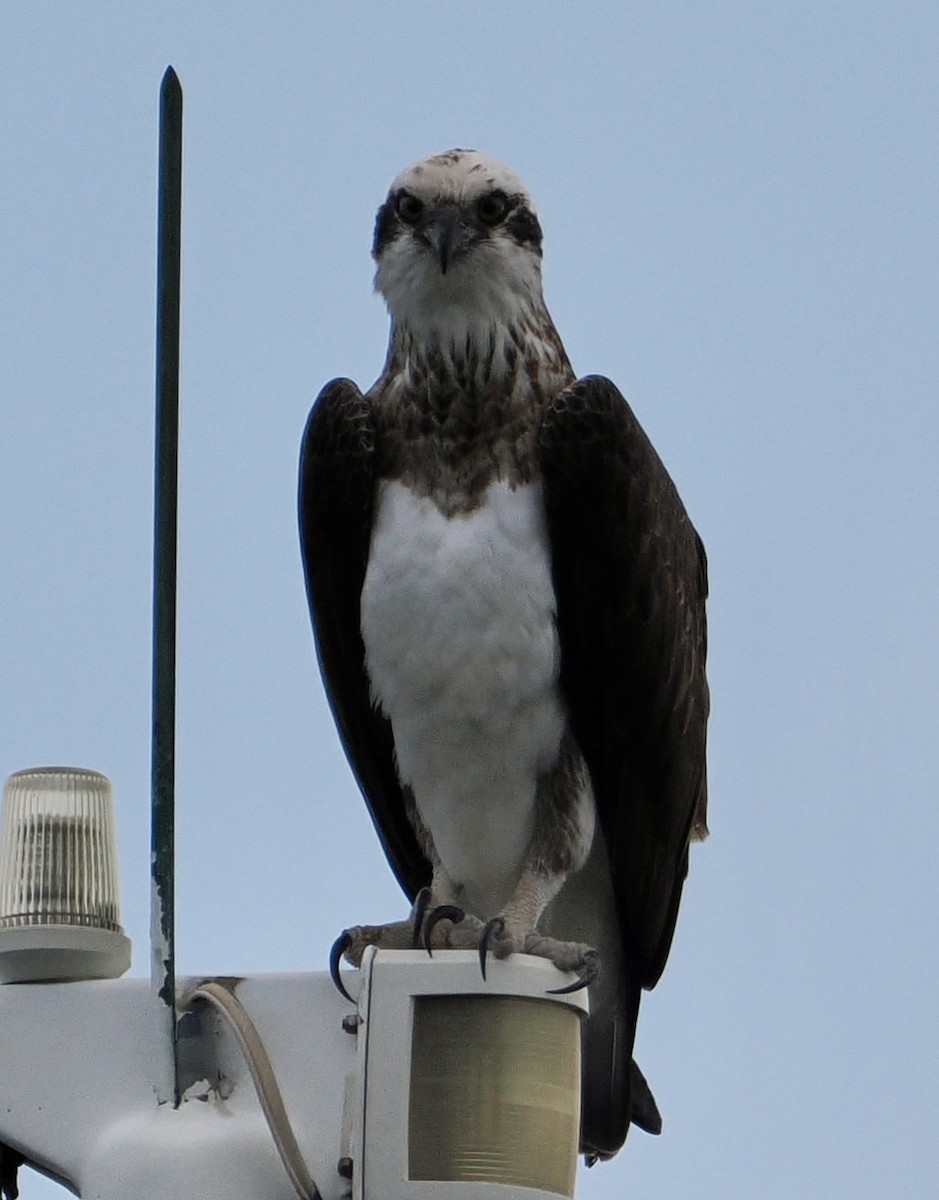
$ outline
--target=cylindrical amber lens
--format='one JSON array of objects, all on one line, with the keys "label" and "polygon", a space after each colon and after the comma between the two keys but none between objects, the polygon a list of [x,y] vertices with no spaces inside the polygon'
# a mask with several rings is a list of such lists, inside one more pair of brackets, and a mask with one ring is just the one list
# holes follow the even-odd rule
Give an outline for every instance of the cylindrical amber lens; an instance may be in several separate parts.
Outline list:
[{"label": "cylindrical amber lens", "polygon": [[567,1197],[573,1197],[579,1139],[580,1097],[580,1020],[577,1012],[563,1003],[512,996],[415,996],[409,1107],[409,1178],[419,1180],[486,1182],[536,1188]]}]

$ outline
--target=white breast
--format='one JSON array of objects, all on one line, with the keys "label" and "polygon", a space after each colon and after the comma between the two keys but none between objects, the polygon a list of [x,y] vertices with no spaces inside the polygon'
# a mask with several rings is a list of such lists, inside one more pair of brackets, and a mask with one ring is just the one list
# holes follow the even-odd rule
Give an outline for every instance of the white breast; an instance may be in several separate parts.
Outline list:
[{"label": "white breast", "polygon": [[410,786],[445,870],[453,882],[468,889],[467,902],[479,916],[498,912],[514,887],[532,835],[536,777],[554,761],[564,726],[557,685],[559,650],[540,487],[511,488],[502,482],[490,486],[479,509],[447,519],[431,500],[417,496],[399,482],[381,484],[361,609],[362,630],[373,697],[392,721],[400,778]]}]

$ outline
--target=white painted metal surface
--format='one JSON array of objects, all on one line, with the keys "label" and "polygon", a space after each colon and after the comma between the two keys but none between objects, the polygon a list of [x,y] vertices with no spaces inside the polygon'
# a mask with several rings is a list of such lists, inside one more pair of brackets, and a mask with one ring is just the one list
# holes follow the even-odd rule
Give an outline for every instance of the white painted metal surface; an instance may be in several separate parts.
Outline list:
[{"label": "white painted metal surface", "polygon": [[[156,1200],[167,1195],[213,1200],[295,1200],[295,1194],[278,1157],[243,1060],[226,1025],[211,1011],[187,1014],[180,1021],[180,1055],[185,1097],[178,1109],[158,1101],[154,1080],[165,1043],[153,1019],[148,979],[38,985],[10,984],[0,988],[0,1140],[26,1153],[31,1160],[70,1183],[84,1197],[106,1200]],[[347,1075],[356,1069],[356,1040],[342,1029],[342,1018],[351,1007],[337,994],[327,974],[246,977],[235,992],[257,1026],[275,1070],[303,1154],[325,1200],[347,1196],[350,1184],[337,1173]],[[180,997],[199,981],[182,981]]]},{"label": "white painted metal surface", "polygon": [[[0,985],[0,1138],[93,1200],[162,1200],[167,1195],[209,1200],[296,1200],[268,1129],[248,1071],[229,1027],[205,1005],[183,1015],[178,1032],[183,1100],[178,1109],[159,1101],[155,1084],[165,1044],[153,1018],[148,980],[127,979],[49,984]],[[481,980],[477,956],[471,952],[369,952],[362,971],[344,975],[349,990],[361,993],[357,1006],[340,997],[326,973],[258,976],[226,981],[256,1026],[274,1070],[300,1150],[324,1200],[425,1200],[545,1200],[549,1193],[509,1187],[408,1181],[402,1167],[407,1142],[411,997],[432,994],[505,994],[544,998],[560,977],[549,963],[525,957],[490,964],[488,982]],[[584,993],[548,999],[585,1011]],[[180,980],[180,1005],[185,1008],[187,995],[202,979]]]}]

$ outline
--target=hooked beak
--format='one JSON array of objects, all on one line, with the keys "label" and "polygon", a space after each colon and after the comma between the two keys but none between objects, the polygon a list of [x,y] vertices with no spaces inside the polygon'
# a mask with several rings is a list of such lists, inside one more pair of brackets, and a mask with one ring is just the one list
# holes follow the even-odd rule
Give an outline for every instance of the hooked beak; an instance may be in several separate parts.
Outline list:
[{"label": "hooked beak", "polygon": [[426,235],[439,263],[442,274],[446,274],[449,266],[457,255],[465,249],[465,236],[460,224],[459,210],[455,207],[448,207],[441,210],[426,230]]}]

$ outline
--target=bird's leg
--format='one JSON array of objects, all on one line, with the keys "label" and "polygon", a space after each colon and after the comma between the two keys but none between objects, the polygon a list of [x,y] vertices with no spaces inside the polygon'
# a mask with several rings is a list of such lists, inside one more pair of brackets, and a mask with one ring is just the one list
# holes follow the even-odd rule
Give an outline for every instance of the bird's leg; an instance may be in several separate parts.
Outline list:
[{"label": "bird's leg", "polygon": [[466,923],[464,931],[474,928],[481,928],[481,923],[475,918],[468,918],[462,903],[462,890],[452,880],[441,862],[431,835],[424,823],[410,788],[404,788],[404,796],[409,820],[432,867],[432,880],[430,888],[423,889],[415,904],[413,928],[414,932],[413,948],[422,946],[431,956],[434,948],[452,948],[452,930],[458,925]]},{"label": "bird's leg", "polygon": [[431,947],[470,948],[478,950],[483,978],[489,953],[502,960],[517,951],[549,959],[562,972],[576,974],[576,980],[558,992],[571,991],[590,985],[599,975],[599,955],[593,947],[579,942],[562,941],[539,933],[538,924],[544,911],[572,873],[582,868],[589,854],[595,831],[595,809],[588,770],[571,734],[564,735],[555,762],[538,777],[535,800],[534,826],[526,859],[513,893],[500,912],[484,923],[463,912],[462,891],[448,876],[437,856],[430,833],[423,829],[423,848],[433,864],[432,903],[425,920],[422,941],[430,953]]},{"label": "bird's leg", "polygon": [[437,857],[435,851],[431,850],[431,858],[433,865],[433,882],[430,890],[431,900],[428,905],[420,936],[421,943],[431,956],[434,948],[457,948],[469,937],[476,946],[483,923],[475,917],[466,913],[462,903],[461,889],[453,883]]},{"label": "bird's leg", "polygon": [[488,921],[479,944],[481,970],[485,978],[487,954],[491,951],[498,959],[517,951],[550,959],[560,971],[577,974],[577,981],[556,991],[571,991],[589,985],[599,975],[599,955],[593,947],[582,943],[563,941],[540,934],[538,924],[544,911],[570,876],[585,865],[594,839],[596,818],[592,789],[586,764],[570,732],[563,737],[557,759],[537,780],[534,830],[526,861],[514,892],[500,914]]},{"label": "bird's leg", "polygon": [[600,964],[598,951],[583,943],[563,941],[540,934],[536,927],[541,914],[564,883],[566,877],[560,873],[548,874],[528,866],[523,872],[515,892],[501,913],[486,923],[478,943],[481,971],[485,979],[487,957],[490,952],[498,959],[503,959],[514,953],[524,953],[549,959],[561,972],[577,974],[577,979],[567,986],[551,990],[558,994],[574,991],[587,986],[598,977]]},{"label": "bird's leg", "polygon": [[530,865],[523,870],[514,892],[500,914],[491,918],[486,924],[479,944],[480,960],[484,978],[486,958],[490,951],[496,958],[503,959],[516,952],[525,952],[526,944],[536,929],[540,916],[565,881],[562,876],[534,870]]}]

